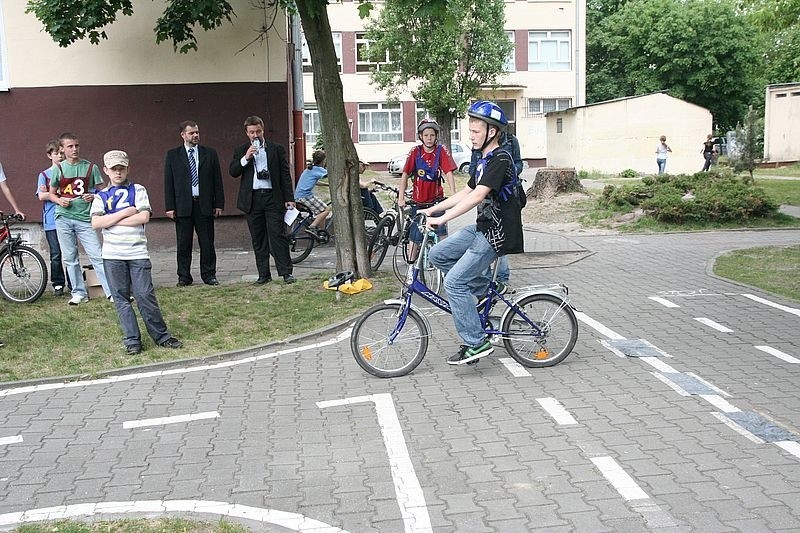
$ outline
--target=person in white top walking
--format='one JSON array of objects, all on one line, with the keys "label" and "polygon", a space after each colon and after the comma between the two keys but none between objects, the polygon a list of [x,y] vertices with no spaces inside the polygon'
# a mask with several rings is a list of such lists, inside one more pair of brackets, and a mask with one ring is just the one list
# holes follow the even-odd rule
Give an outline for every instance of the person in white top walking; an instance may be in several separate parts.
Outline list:
[{"label": "person in white top walking", "polygon": [[668,154],[672,152],[671,148],[667,145],[666,140],[668,139],[663,134],[660,138],[660,141],[656,148],[658,170],[658,174],[664,174],[667,160]]}]

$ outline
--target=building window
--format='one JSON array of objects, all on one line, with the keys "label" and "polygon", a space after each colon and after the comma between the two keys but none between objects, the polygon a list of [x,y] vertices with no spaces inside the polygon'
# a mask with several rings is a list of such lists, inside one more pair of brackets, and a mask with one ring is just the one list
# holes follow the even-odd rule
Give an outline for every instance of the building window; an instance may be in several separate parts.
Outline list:
[{"label": "building window", "polygon": [[516,44],[515,41],[515,31],[505,31],[506,34],[512,46],[512,49],[507,58],[503,68],[504,72],[516,72],[515,55]]},{"label": "building window", "polygon": [[563,110],[572,106],[572,98],[529,98],[527,108],[527,117],[540,117],[549,112]]},{"label": "building window", "polygon": [[319,135],[321,131],[321,125],[317,108],[307,105],[304,111],[303,120],[304,128],[304,132],[306,136],[306,142],[310,144],[316,144]]},{"label": "building window", "polygon": [[783,98],[787,97],[787,93],[778,93],[777,95],[776,93],[776,98]]},{"label": "building window", "polygon": [[[451,141],[460,141],[460,135],[461,121],[458,117],[454,117],[451,123],[450,133]],[[433,118],[424,107],[421,107],[417,102],[416,107],[416,122],[415,127],[420,123],[422,119],[429,117]],[[415,138],[419,138],[418,137],[415,133]]]},{"label": "building window", "polygon": [[557,133],[562,133],[563,131],[563,119],[559,118],[556,121],[556,127]]},{"label": "building window", "polygon": [[390,57],[388,49],[382,61],[371,61],[370,52],[369,53],[370,42],[366,37],[366,33],[356,33],[355,43],[356,63],[356,72],[370,72],[373,70],[380,70],[382,66],[391,64]]},{"label": "building window", "polygon": [[7,53],[5,44],[4,25],[4,21],[2,9],[2,5],[0,2],[0,91],[7,91],[9,87],[8,83],[7,62]]},{"label": "building window", "polygon": [[373,103],[371,104],[359,104],[358,117],[359,130],[358,143],[402,142],[402,112],[400,103],[391,104],[387,103]]},{"label": "building window", "polygon": [[528,71],[569,71],[571,67],[571,31],[528,31]]},{"label": "building window", "polygon": [[[301,34],[302,52],[302,64],[304,73],[312,73],[312,66],[310,53],[304,33]],[[332,32],[332,35],[339,71],[342,72],[342,36],[341,32]]]}]

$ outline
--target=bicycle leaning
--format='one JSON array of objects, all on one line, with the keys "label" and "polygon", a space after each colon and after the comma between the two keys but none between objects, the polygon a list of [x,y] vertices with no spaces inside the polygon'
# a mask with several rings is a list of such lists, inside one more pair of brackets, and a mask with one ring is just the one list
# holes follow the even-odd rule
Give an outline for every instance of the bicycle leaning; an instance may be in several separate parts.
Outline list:
[{"label": "bicycle leaning", "polygon": [[[415,204],[406,193],[406,206],[401,208],[398,203],[400,189],[375,181],[376,189],[390,192],[394,197],[392,207],[384,213],[380,222],[368,242],[368,255],[372,272],[377,271],[386,256],[390,245],[395,247],[393,255],[392,267],[396,278],[406,286],[410,281],[411,269],[416,259],[409,256],[409,235],[412,222],[411,215],[412,207],[416,206],[422,209],[431,205]],[[439,270],[434,267],[428,260],[429,249],[438,242],[438,236],[434,235],[429,239],[424,240],[417,252],[423,256],[423,268],[420,272],[420,276],[423,282],[435,292],[439,293],[443,279]]]},{"label": "bicycle leaning", "polygon": [[[333,236],[332,232],[333,220],[332,215],[326,219],[325,227],[317,230],[316,234],[307,230],[311,225],[314,219],[310,209],[298,201],[296,207],[299,213],[292,224],[286,225],[285,231],[289,241],[290,257],[293,264],[300,263],[308,257],[316,244],[327,244]],[[364,225],[368,240],[374,233],[381,218],[376,212],[368,208],[364,208]]]},{"label": "bicycle leaning", "polygon": [[[509,354],[521,365],[531,368],[552,366],[561,362],[571,353],[577,339],[578,325],[568,294],[568,288],[562,284],[524,287],[506,295],[499,293],[496,280],[492,279],[486,293],[478,307],[482,328],[493,344],[502,343]],[[414,294],[447,313],[451,313],[450,304],[419,280],[423,257],[421,253],[413,267],[411,281],[403,290],[399,299],[388,300],[365,311],[356,322],[351,333],[351,350],[359,366],[372,375],[383,378],[404,376],[414,370],[425,357],[432,329],[426,317],[412,301]],[[500,318],[490,314],[494,306],[501,301],[506,307]],[[423,232],[425,215],[417,214]],[[424,241],[428,241],[433,232],[425,232]],[[496,274],[496,261],[493,270]]]},{"label": "bicycle leaning", "polygon": [[45,262],[39,252],[27,245],[19,235],[11,236],[10,225],[22,219],[17,216],[0,214],[0,292],[7,300],[17,303],[30,303],[36,301],[45,291],[48,279],[48,274]]}]

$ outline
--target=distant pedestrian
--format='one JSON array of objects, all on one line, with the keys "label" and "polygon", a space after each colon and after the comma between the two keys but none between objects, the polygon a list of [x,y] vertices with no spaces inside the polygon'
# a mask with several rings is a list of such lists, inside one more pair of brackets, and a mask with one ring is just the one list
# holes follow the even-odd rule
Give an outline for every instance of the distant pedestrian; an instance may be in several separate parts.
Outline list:
[{"label": "distant pedestrian", "polygon": [[102,229],[103,236],[102,257],[113,294],[113,299],[124,335],[123,340],[128,355],[138,355],[142,350],[141,335],[131,301],[131,295],[135,298],[141,317],[150,336],[159,346],[174,349],[182,348],[183,344],[169,333],[156,297],[152,280],[152,267],[148,251],[144,225],[149,222],[152,210],[146,190],[143,186],[129,182],[129,159],[126,152],[119,150],[111,150],[104,155],[104,171],[110,180],[110,184],[96,195],[91,205],[92,228]]},{"label": "distant pedestrian", "polygon": [[706,140],[703,145],[702,153],[705,161],[703,166],[702,171],[708,171],[712,163],[714,156],[716,153],[715,142],[712,135],[708,134]]},{"label": "distant pedestrian", "polygon": [[657,144],[655,152],[657,156],[658,175],[665,174],[665,170],[668,154],[672,152],[671,148],[667,145],[666,140],[668,139],[663,134],[660,138],[660,142]]},{"label": "distant pedestrian", "polygon": [[265,139],[263,119],[256,116],[249,116],[243,124],[249,141],[235,149],[229,168],[230,176],[240,179],[237,207],[245,213],[252,240],[258,274],[257,285],[272,281],[269,262],[269,255],[273,256],[278,274],[283,277],[285,283],[290,284],[295,282],[289,249],[289,241],[286,235],[284,219],[287,208],[295,206],[288,161],[285,148],[281,145]]},{"label": "distant pedestrian", "polygon": [[214,149],[199,144],[200,137],[198,124],[193,121],[184,121],[179,126],[182,145],[167,152],[164,170],[164,183],[166,215],[175,222],[177,246],[177,283],[179,287],[191,285],[194,281],[191,272],[193,233],[196,233],[200,251],[200,272],[203,282],[208,285],[217,285],[214,219],[222,214],[224,207],[224,193],[220,165],[217,153]]},{"label": "distant pedestrian", "polygon": [[80,142],[74,133],[64,133],[59,138],[60,146],[66,159],[56,165],[51,171],[50,192],[51,200],[57,204],[55,216],[57,233],[62,254],[63,262],[72,285],[72,297],[67,304],[75,306],[88,301],[88,293],[82,275],[78,249],[79,240],[89,258],[107,298],[112,299],[106,278],[101,255],[101,244],[98,236],[90,222],[90,208],[94,198],[94,191],[104,182],[98,166],[80,157]]},{"label": "distant pedestrian", "polygon": [[58,140],[51,140],[46,145],[46,154],[51,163],[49,167],[38,174],[36,195],[42,203],[42,223],[49,249],[50,267],[50,276],[55,296],[63,296],[65,284],[71,291],[72,283],[67,281],[61,259],[62,256],[57,234],[55,220],[56,204],[52,202],[49,187],[52,170],[56,165],[65,159]]}]

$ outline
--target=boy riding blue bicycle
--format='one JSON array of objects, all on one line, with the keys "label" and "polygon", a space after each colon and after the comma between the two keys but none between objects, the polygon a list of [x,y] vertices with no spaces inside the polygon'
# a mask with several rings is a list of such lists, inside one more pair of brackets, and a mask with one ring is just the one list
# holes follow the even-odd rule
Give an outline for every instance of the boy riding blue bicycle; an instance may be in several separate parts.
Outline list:
[{"label": "boy riding blue bicycle", "polygon": [[[493,261],[503,255],[524,252],[521,216],[521,206],[516,194],[517,179],[511,154],[499,148],[508,123],[505,114],[499,106],[489,101],[478,101],[469,106],[469,134],[473,149],[480,150],[482,155],[465,188],[434,207],[420,211],[428,216],[427,227],[432,229],[458,217],[477,206],[478,212],[476,223],[460,230],[446,240],[441,241],[432,248],[429,256],[431,263],[445,274],[444,285],[452,312],[455,327],[463,343],[458,353],[448,358],[447,363],[453,365],[469,363],[491,354],[493,347],[482,326],[476,303],[476,297],[485,292],[490,280],[487,273]],[[432,216],[442,212],[442,216]]]}]

